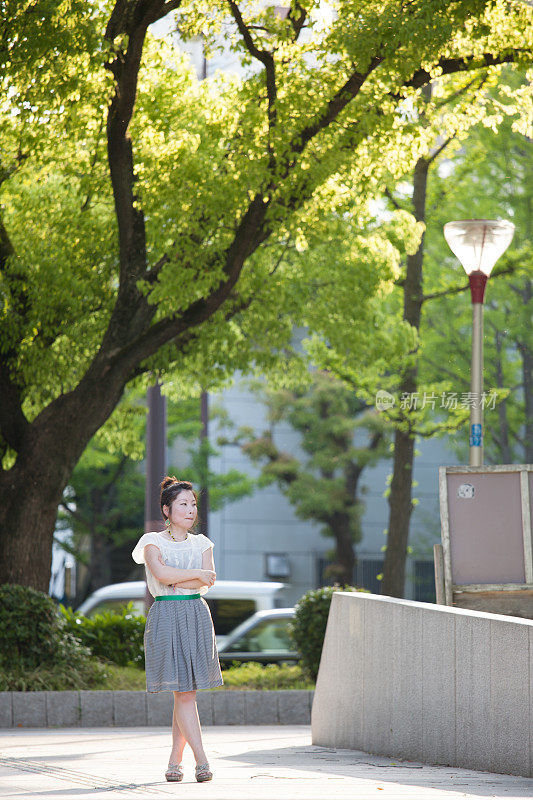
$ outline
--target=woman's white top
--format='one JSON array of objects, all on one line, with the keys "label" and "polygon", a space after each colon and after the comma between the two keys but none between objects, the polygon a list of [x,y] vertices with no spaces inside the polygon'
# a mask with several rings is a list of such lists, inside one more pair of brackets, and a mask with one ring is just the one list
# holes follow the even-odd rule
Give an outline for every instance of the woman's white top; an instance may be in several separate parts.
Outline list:
[{"label": "woman's white top", "polygon": [[149,532],[142,535],[131,554],[136,563],[145,564],[146,580],[149,591],[153,597],[172,594],[190,595],[199,593],[204,594],[208,591],[208,587],[204,586],[194,589],[160,583],[151,572],[144,559],[144,546],[154,544],[160,551],[163,560],[167,566],[182,569],[202,569],[202,553],[215,545],[206,535],[187,533],[187,537],[182,541],[175,541],[168,538],[164,533],[154,532]]}]

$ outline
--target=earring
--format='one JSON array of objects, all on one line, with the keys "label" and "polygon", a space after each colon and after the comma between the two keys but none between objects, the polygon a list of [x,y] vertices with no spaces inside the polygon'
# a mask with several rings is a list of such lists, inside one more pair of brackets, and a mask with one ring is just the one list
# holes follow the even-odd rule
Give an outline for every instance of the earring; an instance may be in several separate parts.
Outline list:
[{"label": "earring", "polygon": [[165,520],[165,524],[168,528],[170,525],[171,524],[169,519],[168,518]]}]

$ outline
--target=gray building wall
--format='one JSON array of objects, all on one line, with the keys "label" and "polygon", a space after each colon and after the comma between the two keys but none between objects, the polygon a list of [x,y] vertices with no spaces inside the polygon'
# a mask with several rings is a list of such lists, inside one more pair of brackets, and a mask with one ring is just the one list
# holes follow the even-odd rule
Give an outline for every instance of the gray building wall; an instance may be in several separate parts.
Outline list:
[{"label": "gray building wall", "polygon": [[[285,553],[291,566],[283,601],[292,606],[306,590],[319,586],[319,562],[334,545],[332,538],[321,536],[319,524],[298,519],[291,506],[275,484],[262,489],[209,515],[209,535],[215,544],[215,560],[218,578],[235,580],[267,580],[266,553]],[[438,496],[438,466],[458,463],[443,441],[423,441],[418,442],[414,474],[418,483],[413,494],[419,501],[412,515],[410,543],[414,551],[409,558],[406,597],[416,598],[415,561],[426,560],[432,563],[432,545],[440,540],[440,526]],[[388,524],[389,506],[384,494],[392,467],[392,460],[386,460],[365,471],[361,480],[362,498],[366,506],[362,519],[363,539],[355,548],[359,561],[358,583],[379,592],[379,583],[371,585],[370,581],[381,571],[382,549],[386,541],[384,532]],[[245,381],[239,380],[220,395],[210,397],[210,403],[224,409],[237,427],[250,426],[260,434],[267,426],[264,406],[247,390]],[[210,439],[220,454],[210,460],[211,470],[222,473],[232,468],[251,475],[258,475],[259,471],[236,445],[217,446],[217,437],[220,432],[214,423],[210,423]],[[274,439],[279,448],[297,454],[299,450],[299,435],[287,424],[274,426]],[[179,466],[185,463],[183,451],[178,442],[169,452],[169,463]]]}]

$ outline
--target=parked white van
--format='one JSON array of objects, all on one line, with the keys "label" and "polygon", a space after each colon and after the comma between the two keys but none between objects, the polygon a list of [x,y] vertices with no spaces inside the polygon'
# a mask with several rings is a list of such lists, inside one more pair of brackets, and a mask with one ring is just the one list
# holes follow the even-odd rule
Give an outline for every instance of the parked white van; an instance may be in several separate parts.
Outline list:
[{"label": "parked white van", "polygon": [[[279,582],[239,581],[217,580],[204,597],[210,608],[218,645],[222,646],[227,635],[238,625],[258,611],[278,608],[285,604],[279,595],[286,584]],[[91,594],[77,609],[76,613],[90,617],[106,611],[120,611],[129,601],[133,603],[134,613],[141,615],[145,614],[146,585],[144,581],[131,581],[104,586]]]}]

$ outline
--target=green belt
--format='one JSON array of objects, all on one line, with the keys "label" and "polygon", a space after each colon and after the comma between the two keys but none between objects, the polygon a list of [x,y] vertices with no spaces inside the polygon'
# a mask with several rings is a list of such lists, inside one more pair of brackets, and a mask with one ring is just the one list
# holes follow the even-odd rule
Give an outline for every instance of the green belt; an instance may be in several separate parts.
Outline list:
[{"label": "green belt", "polygon": [[167,600],[180,600],[193,599],[200,598],[202,594],[198,593],[197,594],[185,595],[170,595],[156,596],[155,599],[156,601]]}]

